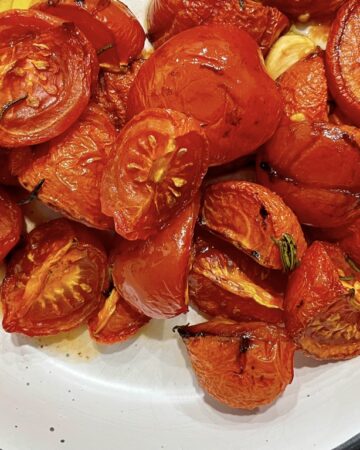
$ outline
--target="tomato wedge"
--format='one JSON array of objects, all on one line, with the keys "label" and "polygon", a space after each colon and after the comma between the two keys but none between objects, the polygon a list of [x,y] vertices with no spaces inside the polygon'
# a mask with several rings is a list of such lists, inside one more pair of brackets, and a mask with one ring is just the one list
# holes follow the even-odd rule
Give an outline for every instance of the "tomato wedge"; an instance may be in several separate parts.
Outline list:
[{"label": "tomato wedge", "polygon": [[101,188],[101,200],[103,212],[114,219],[116,232],[128,240],[145,239],[165,226],[171,218],[192,201],[200,186],[208,166],[208,142],[198,123],[193,119],[175,111],[155,109],[145,111],[132,119],[121,131],[104,173]]},{"label": "tomato wedge", "polygon": [[346,2],[346,0],[277,0],[264,0],[263,3],[277,8],[282,11],[286,14],[296,18],[303,17],[308,19],[311,17],[321,17],[328,16],[334,13],[340,6]]},{"label": "tomato wedge", "polygon": [[188,290],[187,281],[191,263],[191,248],[194,229],[199,209],[199,201],[197,199],[188,206],[164,229],[146,241],[131,242],[127,241],[121,242],[114,257],[113,276],[115,285],[121,296],[132,306],[147,316],[153,318],[170,318],[188,311]]},{"label": "tomato wedge", "polygon": [[89,53],[90,47],[87,40],[76,27],[71,24],[65,24],[16,43],[13,47],[0,47],[0,82],[2,86],[0,93],[0,145],[7,147],[17,147],[41,143],[59,135],[75,122],[87,106],[90,96],[90,89],[94,73],[94,62],[96,55]]},{"label": "tomato wedge", "polygon": [[273,402],[293,380],[293,359],[295,348],[283,329],[263,322],[252,322],[238,323],[222,319],[191,326],[182,326],[177,329],[185,345],[195,373],[200,384],[205,391],[218,401],[231,407],[250,410]]},{"label": "tomato wedge", "polygon": [[0,188],[0,263],[15,246],[18,242],[23,228],[23,215],[21,209],[17,205],[5,191],[3,188]]},{"label": "tomato wedge", "polygon": [[356,0],[350,0],[340,9],[332,25],[327,46],[326,55],[327,73],[330,90],[338,105],[354,124],[360,127],[360,66],[359,62],[360,54],[360,3]]},{"label": "tomato wedge", "polygon": [[41,180],[45,180],[38,194],[38,198],[46,204],[73,219],[93,227],[101,229],[113,229],[113,220],[101,213],[100,196],[100,185],[102,173],[116,138],[115,130],[105,112],[97,104],[91,103],[77,122],[64,133],[53,140],[34,149],[31,161],[19,175],[19,180],[23,187],[31,192]]},{"label": "tomato wedge", "polygon": [[50,335],[69,330],[76,327],[87,320],[92,313],[97,309],[102,299],[103,292],[107,287],[108,282],[107,267],[107,257],[105,251],[93,232],[83,226],[64,219],[57,219],[36,227],[26,238],[25,246],[15,254],[8,265],[1,292],[1,299],[4,313],[3,326],[6,331],[21,333],[31,336]]}]

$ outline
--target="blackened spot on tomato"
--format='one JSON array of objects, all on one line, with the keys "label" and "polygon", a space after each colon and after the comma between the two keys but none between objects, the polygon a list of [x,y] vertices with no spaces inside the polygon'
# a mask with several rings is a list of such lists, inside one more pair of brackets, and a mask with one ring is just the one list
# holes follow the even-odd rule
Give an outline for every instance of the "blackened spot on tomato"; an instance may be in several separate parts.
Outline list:
[{"label": "blackened spot on tomato", "polygon": [[264,205],[261,205],[260,209],[260,213],[261,217],[265,220],[268,216],[269,214]]},{"label": "blackened spot on tomato", "polygon": [[243,354],[247,352],[250,346],[251,342],[250,338],[247,336],[243,336],[241,337],[240,346],[240,353]]},{"label": "blackened spot on tomato", "polygon": [[304,305],[304,301],[302,298],[300,301],[296,306],[296,308],[300,308]]},{"label": "blackened spot on tomato", "polygon": [[254,251],[251,252],[251,256],[257,260],[260,260],[261,256],[259,252],[254,250]]}]

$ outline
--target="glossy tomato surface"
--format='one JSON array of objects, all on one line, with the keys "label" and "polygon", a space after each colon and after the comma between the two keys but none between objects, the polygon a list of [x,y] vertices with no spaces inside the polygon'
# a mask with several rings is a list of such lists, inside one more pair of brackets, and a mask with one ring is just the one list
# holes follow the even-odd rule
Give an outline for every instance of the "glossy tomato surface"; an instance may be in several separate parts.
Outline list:
[{"label": "glossy tomato surface", "polygon": [[182,112],[193,117],[199,121],[209,140],[210,146],[210,165],[223,164],[250,153],[270,138],[279,122],[281,109],[281,97],[273,80],[267,75],[256,43],[247,33],[234,27],[217,25],[208,25],[189,29],[175,36],[159,48],[144,64],[138,73],[130,90],[128,104],[128,118],[132,117],[144,109],[154,107],[171,108]]},{"label": "glossy tomato surface", "polygon": [[263,3],[272,6],[276,7],[280,10],[287,14],[296,18],[300,16],[309,15],[309,17],[322,17],[330,15],[334,13],[340,6],[346,2],[346,0],[264,0]]},{"label": "glossy tomato surface", "polygon": [[19,207],[6,192],[3,188],[0,188],[0,262],[4,259],[9,252],[13,249],[18,242],[23,228],[23,215],[21,210]]},{"label": "glossy tomato surface", "polygon": [[26,236],[25,245],[15,253],[8,265],[5,278],[1,290],[1,300],[3,308],[3,327],[8,332],[22,333],[31,336],[50,335],[69,330],[76,327],[87,320],[92,313],[97,309],[102,299],[103,292],[107,287],[108,282],[106,253],[93,232],[83,226],[64,219],[57,219],[39,226]]}]

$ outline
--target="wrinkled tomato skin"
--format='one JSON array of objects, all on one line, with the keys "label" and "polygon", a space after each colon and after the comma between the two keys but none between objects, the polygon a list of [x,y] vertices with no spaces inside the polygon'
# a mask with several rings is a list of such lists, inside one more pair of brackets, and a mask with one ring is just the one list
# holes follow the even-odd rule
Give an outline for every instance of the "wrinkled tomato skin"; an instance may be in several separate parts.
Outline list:
[{"label": "wrinkled tomato skin", "polygon": [[0,263],[15,246],[18,242],[23,228],[23,215],[21,210],[18,206],[6,192],[3,188],[0,188]]},{"label": "wrinkled tomato skin", "polygon": [[101,199],[102,209],[105,214],[114,218],[116,232],[128,240],[146,239],[164,227],[176,214],[187,206],[197,194],[208,166],[208,142],[198,123],[193,119],[177,111],[154,109],[144,111],[127,123],[120,133],[105,169],[101,187]]},{"label": "wrinkled tomato skin", "polygon": [[262,2],[267,5],[275,7],[286,14],[295,18],[297,18],[302,15],[308,14],[312,17],[321,17],[328,16],[336,12],[339,7],[347,1],[345,0],[278,0],[266,0]]},{"label": "wrinkled tomato skin", "polygon": [[245,32],[230,26],[209,25],[192,28],[176,35],[160,47],[144,64],[139,71],[130,90],[127,113],[129,118],[147,108],[172,108],[195,118],[200,122],[209,140],[210,148],[210,165],[219,165],[249,154],[270,138],[279,122],[282,104],[280,95],[275,84],[266,73],[255,41]]},{"label": "wrinkled tomato skin", "polygon": [[296,217],[277,194],[257,184],[244,181],[226,181],[210,185],[205,192],[202,210],[202,224],[215,233],[227,240],[253,258],[256,262],[265,267],[279,270],[283,269],[279,247],[276,242],[282,239],[286,233],[291,236],[297,248],[296,257],[300,260],[306,248],[306,243],[299,223]]},{"label": "wrinkled tomato skin", "polygon": [[9,103],[18,100],[16,104],[12,105],[3,115],[0,121],[0,145],[6,147],[17,147],[42,143],[59,135],[75,122],[87,106],[90,96],[91,85],[94,75],[94,55],[89,49],[88,41],[73,24],[64,24],[48,31],[20,41],[12,47],[0,48],[0,57],[2,61],[0,66],[2,89],[0,93],[0,103],[3,107]]},{"label": "wrinkled tomato skin", "polygon": [[278,38],[289,26],[289,22],[287,18],[275,8],[266,7],[256,2],[249,0],[244,0],[242,5],[236,0],[225,1],[221,0],[202,0],[195,2],[189,3],[182,0],[152,0],[148,9],[149,38],[153,45],[157,48],[173,36],[184,30],[201,25],[209,24],[232,25],[249,33],[256,41],[265,55],[272,45]]},{"label": "wrinkled tomato skin", "polygon": [[283,323],[283,299],[287,278],[280,272],[271,271],[259,265],[243,253],[224,241],[217,238],[209,233],[202,231],[194,243],[194,253],[192,266],[189,276],[189,299],[200,311],[213,317],[224,317],[238,321],[259,320],[271,323]]},{"label": "wrinkled tomato skin", "polygon": [[360,297],[359,293],[360,275],[346,260],[345,255],[338,245],[315,241],[308,249],[299,267],[291,274],[287,288],[285,299],[285,314],[286,328],[297,344],[307,353],[319,359],[348,359],[360,354],[360,347],[359,343],[360,335],[359,325],[360,311]]},{"label": "wrinkled tomato skin", "polygon": [[107,256],[101,243],[90,229],[66,219],[57,219],[39,226],[26,236],[25,245],[15,253],[8,264],[4,281],[1,288],[1,300],[3,308],[3,326],[6,331],[20,333],[32,336],[52,335],[72,329],[85,322],[97,308],[108,285]]},{"label": "wrinkled tomato skin", "polygon": [[148,317],[162,319],[174,317],[188,310],[187,280],[190,267],[191,247],[195,224],[199,209],[199,201],[195,200],[184,210],[163,230],[147,240],[135,242],[123,241],[119,246],[114,257],[113,274],[114,283],[121,296],[136,309]]},{"label": "wrinkled tomato skin", "polygon": [[51,141],[33,149],[31,161],[19,175],[19,181],[25,189],[32,191],[41,180],[46,180],[38,193],[38,198],[47,205],[57,210],[69,218],[99,229],[113,229],[113,220],[101,213],[100,196],[100,182],[108,158],[116,138],[116,132],[105,112],[97,104],[91,103],[78,121],[63,134]]},{"label": "wrinkled tomato skin", "polygon": [[283,329],[263,322],[252,322],[238,323],[220,319],[196,325],[177,327],[185,345],[195,373],[202,388],[216,400],[232,408],[251,410],[271,403],[285,390],[286,386],[292,382],[293,376],[293,359],[295,348]]}]

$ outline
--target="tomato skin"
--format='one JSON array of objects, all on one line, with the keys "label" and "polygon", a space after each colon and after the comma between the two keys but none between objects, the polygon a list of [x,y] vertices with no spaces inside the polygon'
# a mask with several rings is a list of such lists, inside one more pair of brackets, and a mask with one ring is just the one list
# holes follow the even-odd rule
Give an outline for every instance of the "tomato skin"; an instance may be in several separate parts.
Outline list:
[{"label": "tomato skin", "polygon": [[221,0],[202,0],[190,3],[183,0],[152,0],[148,10],[149,38],[156,49],[174,35],[180,32],[195,26],[209,24],[232,25],[244,30],[248,32],[257,42],[265,54],[278,38],[289,26],[289,22],[287,18],[275,8],[269,8],[251,0],[245,0],[241,6],[237,0],[229,0],[225,2]]},{"label": "tomato skin", "polygon": [[230,407],[249,410],[271,403],[282,393],[293,378],[293,359],[295,348],[283,329],[263,322],[251,322],[239,323],[222,319],[191,326],[178,327],[178,331],[185,345],[195,373],[200,384],[205,391],[218,401]]},{"label": "tomato skin", "polygon": [[360,55],[360,5],[358,0],[350,0],[339,10],[331,28],[326,53],[326,63],[329,88],[338,105],[341,109],[351,120],[356,126],[360,127],[360,86],[358,62]]},{"label": "tomato skin", "polygon": [[306,14],[310,14],[310,17],[321,17],[330,15],[334,13],[340,6],[346,2],[346,0],[277,0],[264,0],[263,3],[277,8],[283,12],[288,15],[296,18],[302,15]]},{"label": "tomato skin", "polygon": [[295,247],[297,247],[295,257],[300,260],[306,248],[306,243],[300,226],[295,215],[285,204],[280,197],[266,188],[254,183],[243,181],[226,181],[210,185],[205,192],[202,210],[202,224],[215,233],[227,240],[250,256],[258,263],[271,269],[284,269],[279,248],[277,242],[283,239],[286,234],[291,236]]},{"label": "tomato skin", "polygon": [[121,296],[131,305],[146,316],[153,318],[171,318],[187,311],[187,281],[190,268],[191,247],[195,224],[198,215],[199,203],[198,198],[177,215],[166,228],[147,240],[134,242],[124,241],[120,244],[114,257],[113,276],[115,285]]},{"label": "tomato skin", "polygon": [[254,40],[245,32],[230,26],[226,27],[219,25],[208,25],[193,28],[182,32],[172,38],[159,48],[144,64],[139,71],[130,90],[127,113],[129,118],[147,108],[173,108],[197,119],[201,124],[209,140],[210,148],[210,165],[219,165],[249,154],[270,138],[279,122],[281,109],[281,98],[275,84],[266,73],[259,56],[259,50]]},{"label": "tomato skin", "polygon": [[57,219],[39,226],[26,236],[25,246],[16,252],[9,263],[1,290],[1,300],[4,314],[3,325],[5,331],[21,333],[31,336],[51,335],[66,331],[76,327],[87,320],[90,315],[96,310],[108,285],[107,258],[104,248],[92,231],[83,226],[64,219]]},{"label": "tomato skin", "polygon": [[12,47],[0,48],[1,65],[3,72],[0,78],[3,88],[0,93],[0,104],[5,105],[12,101],[19,100],[11,108],[4,113],[0,121],[0,145],[7,147],[17,147],[41,143],[57,136],[63,132],[76,121],[86,107],[90,97],[90,90],[94,74],[94,55],[91,51],[87,39],[71,24],[64,24],[50,30],[19,42]]},{"label": "tomato skin", "polygon": [[144,111],[126,124],[119,136],[104,172],[101,188],[101,197],[102,209],[105,214],[114,217],[116,232],[128,240],[146,239],[164,227],[176,214],[187,206],[196,195],[208,166],[208,142],[197,121],[177,111],[154,109]]},{"label": "tomato skin", "polygon": [[12,149],[0,148],[0,184],[8,186],[19,186],[18,178],[17,177],[19,173],[26,165],[31,158],[31,147],[24,147],[22,148]]},{"label": "tomato skin", "polygon": [[78,121],[63,134],[49,142],[33,149],[31,161],[19,175],[19,181],[25,189],[32,191],[40,180],[45,180],[37,196],[41,201],[72,219],[99,229],[113,229],[113,220],[101,213],[100,196],[100,184],[103,171],[116,138],[115,130],[105,112],[94,103],[90,103]]},{"label": "tomato skin", "polygon": [[23,215],[21,210],[15,202],[11,198],[3,188],[0,188],[0,262],[4,259],[9,252],[13,249],[18,242],[23,228]]}]

